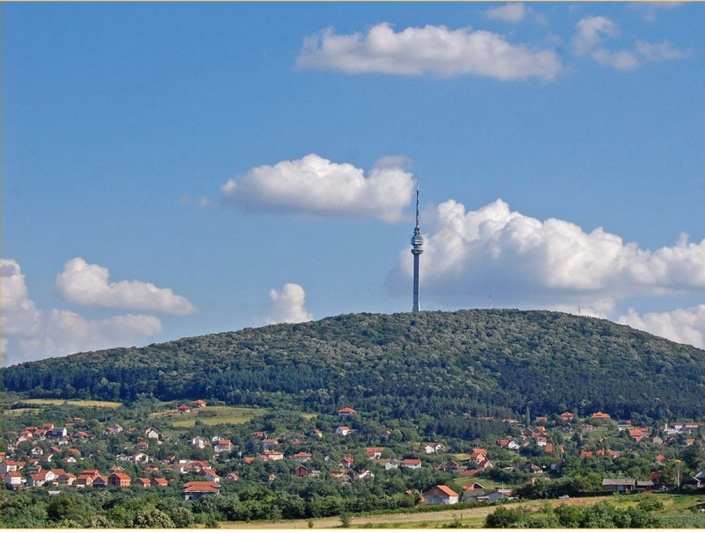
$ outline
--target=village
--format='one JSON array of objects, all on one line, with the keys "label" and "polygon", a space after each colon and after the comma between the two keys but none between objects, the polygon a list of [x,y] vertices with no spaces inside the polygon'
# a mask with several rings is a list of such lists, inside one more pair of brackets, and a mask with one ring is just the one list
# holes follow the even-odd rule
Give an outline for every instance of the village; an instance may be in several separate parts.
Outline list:
[{"label": "village", "polygon": [[[339,422],[331,432],[315,427],[308,433],[253,430],[247,435],[207,434],[208,425],[197,426],[203,433],[167,437],[153,426],[123,428],[118,422],[90,428],[84,419],[76,416],[62,423],[48,421],[4,435],[6,449],[0,452],[0,474],[8,490],[28,490],[39,486],[54,491],[76,491],[135,488],[148,491],[163,488],[179,490],[185,500],[196,500],[206,495],[220,494],[222,489],[243,479],[271,484],[280,477],[317,479],[338,484],[350,484],[402,472],[409,479],[422,470],[429,474],[426,486],[408,482],[407,493],[416,492],[418,504],[492,503],[514,498],[517,485],[551,481],[568,462],[604,472],[600,489],[607,492],[653,491],[687,485],[705,486],[705,472],[687,458],[703,446],[702,423],[691,421],[673,422],[649,428],[612,420],[609,414],[598,412],[579,420],[571,411],[553,416],[535,416],[528,425],[516,419],[501,420],[512,433],[486,444],[459,449],[458,442],[394,442],[391,430],[384,430],[378,435],[359,435],[360,415],[353,407],[345,407],[332,414]],[[620,457],[638,458],[651,472],[613,471],[598,464],[609,462],[612,467]],[[176,404],[170,417],[190,416],[208,407],[204,400]],[[177,447],[182,455],[166,452]]]}]

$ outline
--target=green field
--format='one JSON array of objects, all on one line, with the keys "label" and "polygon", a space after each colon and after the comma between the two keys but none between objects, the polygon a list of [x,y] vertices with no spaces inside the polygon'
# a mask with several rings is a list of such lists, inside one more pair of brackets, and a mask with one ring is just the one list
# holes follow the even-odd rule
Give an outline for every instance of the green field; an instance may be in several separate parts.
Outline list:
[{"label": "green field", "polygon": [[118,408],[122,406],[121,402],[100,401],[94,400],[73,400],[51,399],[22,399],[17,403],[35,405],[39,407],[46,406],[53,406],[57,405],[60,406],[67,405],[83,407],[112,408]]},{"label": "green field", "polygon": [[161,411],[151,414],[150,417],[162,421],[167,419],[173,428],[189,428],[194,427],[197,420],[205,425],[213,426],[223,424],[242,424],[251,420],[252,418],[266,414],[267,410],[263,409],[237,407],[219,406],[209,406],[204,408],[195,409],[188,413],[180,414],[177,409],[170,409],[165,411]]},{"label": "green field", "polygon": [[[417,529],[456,528],[482,528],[486,517],[498,508],[493,506],[459,509],[448,506],[447,510],[424,512],[420,509],[415,512],[359,515],[349,515],[349,528]],[[705,516],[691,511],[692,506],[705,503],[705,496],[684,496],[663,494],[657,496],[664,506],[662,510],[655,512],[657,516],[679,519],[684,522],[673,527],[701,528],[705,526]],[[508,508],[520,507],[532,514],[541,515],[548,506],[554,508],[560,505],[581,506],[590,506],[604,500],[617,507],[635,506],[644,495],[625,496],[615,495],[575,498],[564,500],[535,500],[504,504]],[[327,517],[308,520],[286,520],[274,522],[265,522],[255,521],[250,523],[240,522],[221,523],[218,528],[225,529],[321,529],[340,528],[342,523],[341,517]]]}]

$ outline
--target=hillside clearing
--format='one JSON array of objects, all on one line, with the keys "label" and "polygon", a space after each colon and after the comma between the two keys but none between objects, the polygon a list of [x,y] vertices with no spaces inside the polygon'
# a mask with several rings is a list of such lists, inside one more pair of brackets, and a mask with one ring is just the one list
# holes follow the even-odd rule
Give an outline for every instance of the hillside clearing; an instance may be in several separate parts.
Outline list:
[{"label": "hillside clearing", "polygon": [[249,422],[252,418],[266,414],[267,410],[263,409],[239,407],[217,406],[208,406],[208,407],[196,409],[180,415],[177,409],[171,409],[150,414],[150,418],[159,419],[170,419],[170,426],[181,429],[194,427],[197,421],[205,425],[210,426],[225,424],[237,425]]}]

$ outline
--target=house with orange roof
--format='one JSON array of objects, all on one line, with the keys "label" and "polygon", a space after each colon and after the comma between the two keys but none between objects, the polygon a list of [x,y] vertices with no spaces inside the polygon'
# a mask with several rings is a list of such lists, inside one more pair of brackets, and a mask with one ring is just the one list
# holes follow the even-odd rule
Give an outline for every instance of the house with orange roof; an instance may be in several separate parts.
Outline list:
[{"label": "house with orange roof", "polygon": [[312,454],[307,452],[301,451],[293,455],[293,459],[294,459],[300,463],[304,463],[307,462],[313,458]]},{"label": "house with orange roof", "polygon": [[[130,476],[123,472],[115,471],[108,478],[108,483],[109,485],[121,488],[128,487],[131,485],[132,480]],[[95,479],[94,482],[95,485]]]},{"label": "house with orange roof", "polygon": [[336,429],[335,433],[338,437],[339,436],[343,437],[348,435],[351,431],[350,427],[344,426],[340,426]]},{"label": "house with orange roof", "polygon": [[107,476],[97,476],[97,477],[93,479],[92,486],[94,488],[105,488],[109,485]]},{"label": "house with orange roof", "polygon": [[205,495],[216,495],[220,493],[220,484],[218,483],[207,481],[190,481],[185,483],[183,489],[183,493],[185,500],[195,500]]},{"label": "house with orange roof", "polygon": [[598,411],[590,416],[590,418],[598,420],[609,420],[612,418],[609,414]]},{"label": "house with orange roof", "polygon": [[357,412],[356,410],[350,407],[345,407],[337,411],[338,415],[343,416],[348,416],[356,414]]},{"label": "house with orange roof", "polygon": [[216,454],[225,452],[228,453],[232,451],[232,444],[231,440],[227,439],[220,439],[214,446],[214,451]]},{"label": "house with orange roof", "polygon": [[384,450],[384,448],[380,447],[369,447],[365,449],[366,456],[370,459],[380,459]]},{"label": "house with orange roof", "polygon": [[5,474],[4,479],[5,484],[9,488],[13,490],[18,490],[22,488],[27,482],[20,472],[12,471]]},{"label": "house with orange roof", "polygon": [[445,485],[437,485],[423,494],[424,502],[426,504],[442,504],[451,505],[459,503],[459,495],[449,487]]},{"label": "house with orange roof", "polygon": [[399,466],[401,466],[405,468],[416,469],[421,468],[422,464],[422,463],[421,459],[411,458],[409,459],[403,459]]}]

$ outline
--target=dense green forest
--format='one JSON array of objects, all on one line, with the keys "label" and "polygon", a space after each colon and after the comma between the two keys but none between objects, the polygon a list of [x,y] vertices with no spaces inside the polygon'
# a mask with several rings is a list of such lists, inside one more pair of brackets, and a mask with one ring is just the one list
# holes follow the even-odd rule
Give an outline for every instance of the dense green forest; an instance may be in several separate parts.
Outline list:
[{"label": "dense green forest", "polygon": [[212,398],[234,405],[293,408],[324,413],[347,404],[388,419],[433,417],[436,433],[463,438],[477,419],[464,416],[521,417],[526,413],[545,414],[572,411],[582,417],[601,410],[619,419],[637,415],[659,420],[705,416],[705,351],[677,343],[604,320],[545,311],[491,310],[465,310],[454,312],[344,315],[301,324],[283,324],[190,338],[138,348],[117,348],[25,363],[2,369],[3,390],[27,393],[35,397],[85,398],[131,402],[147,396],[169,401],[184,398]]}]

